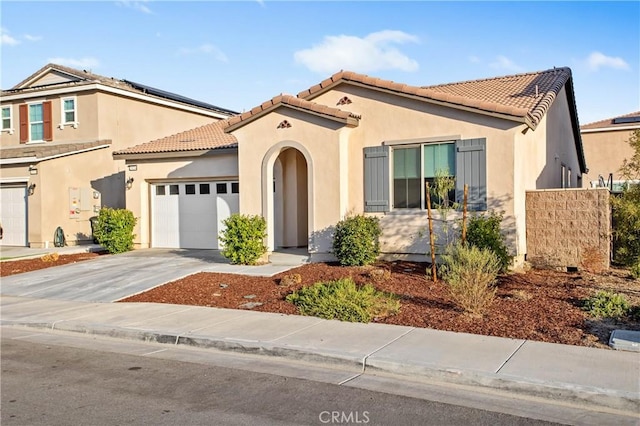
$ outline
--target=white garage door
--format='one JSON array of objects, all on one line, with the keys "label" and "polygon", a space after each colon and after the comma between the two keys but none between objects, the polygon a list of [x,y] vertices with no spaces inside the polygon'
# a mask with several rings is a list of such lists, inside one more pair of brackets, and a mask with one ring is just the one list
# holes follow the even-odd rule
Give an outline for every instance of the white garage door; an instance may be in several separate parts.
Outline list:
[{"label": "white garage door", "polygon": [[26,184],[2,184],[0,187],[0,221],[3,231],[3,237],[0,241],[0,245],[13,246],[27,246],[27,193]]},{"label": "white garage door", "polygon": [[189,182],[187,183],[170,183],[156,184],[152,186],[152,246],[160,248],[220,249],[218,234],[222,229],[222,221],[239,210],[238,182]]}]

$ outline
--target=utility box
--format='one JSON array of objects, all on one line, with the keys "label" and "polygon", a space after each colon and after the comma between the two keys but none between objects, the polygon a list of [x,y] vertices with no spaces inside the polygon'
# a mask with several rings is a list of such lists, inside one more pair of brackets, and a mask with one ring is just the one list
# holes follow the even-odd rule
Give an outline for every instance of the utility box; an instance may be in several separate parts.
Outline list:
[{"label": "utility box", "polygon": [[72,219],[80,219],[83,212],[88,212],[92,214],[99,211],[101,207],[101,193],[89,187],[78,188],[80,187],[69,187],[69,217]]}]

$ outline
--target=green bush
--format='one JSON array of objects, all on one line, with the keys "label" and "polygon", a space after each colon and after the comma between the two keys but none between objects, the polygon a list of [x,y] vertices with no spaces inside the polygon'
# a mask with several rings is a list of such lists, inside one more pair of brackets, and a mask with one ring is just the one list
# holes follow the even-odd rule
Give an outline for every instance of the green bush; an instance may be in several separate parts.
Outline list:
[{"label": "green bush", "polygon": [[137,220],[131,211],[124,209],[115,209],[104,207],[100,211],[97,217],[93,231],[94,236],[97,242],[105,248],[111,254],[127,252],[133,249],[133,241],[135,237],[133,230],[137,222]]},{"label": "green bush", "polygon": [[397,313],[401,307],[397,296],[379,291],[369,284],[359,288],[351,278],[344,278],[339,280],[317,283],[312,286],[303,288],[287,296],[286,300],[296,305],[302,315],[316,316],[322,318],[353,322],[368,322],[377,317],[384,317]]},{"label": "green bush", "polygon": [[631,267],[630,272],[631,276],[636,279],[640,279],[640,258],[636,263],[636,264]]},{"label": "green bush", "polygon": [[511,265],[513,256],[509,255],[508,249],[505,242],[505,239],[501,231],[501,223],[503,219],[502,215],[494,212],[487,215],[476,215],[471,217],[467,226],[466,242],[471,245],[483,249],[488,249],[496,255],[500,264],[500,272],[506,272]]},{"label": "green bush", "polygon": [[333,251],[342,266],[361,266],[370,264],[374,262],[379,254],[379,238],[381,231],[378,218],[359,215],[344,218],[344,220],[337,223],[335,234],[333,241]]},{"label": "green bush", "polygon": [[597,318],[618,318],[625,315],[629,312],[630,306],[624,295],[607,291],[598,291],[595,295],[589,298],[584,301],[583,309],[588,312],[590,316]]},{"label": "green bush", "polygon": [[452,301],[466,312],[476,315],[481,315],[491,304],[495,297],[496,289],[494,284],[501,267],[499,258],[490,250],[466,244],[456,244],[448,249],[447,254],[443,255],[442,277],[447,283]]},{"label": "green bush", "polygon": [[640,262],[640,184],[630,185],[620,196],[611,196],[613,223],[614,251],[614,257],[615,261],[624,265],[631,266]]},{"label": "green bush", "polygon": [[263,217],[256,215],[255,216],[238,214],[233,214],[223,221],[225,228],[220,234],[220,240],[223,244],[222,255],[228,259],[232,264],[251,265],[255,264],[266,252],[267,248],[264,244],[264,240],[267,236],[266,231],[266,222]]}]

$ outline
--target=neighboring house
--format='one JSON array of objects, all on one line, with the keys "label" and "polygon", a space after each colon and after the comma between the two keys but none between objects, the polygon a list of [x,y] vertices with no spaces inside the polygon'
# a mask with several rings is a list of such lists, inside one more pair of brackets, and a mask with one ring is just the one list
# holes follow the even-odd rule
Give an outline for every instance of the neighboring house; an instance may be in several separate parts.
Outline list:
[{"label": "neighboring house", "polygon": [[95,216],[102,206],[125,208],[125,186],[136,186],[139,182],[125,182],[124,161],[113,161],[112,151],[122,149],[139,142],[227,118],[235,112],[129,81],[104,77],[89,72],[52,64],[48,64],[9,90],[3,90],[1,99],[2,125],[0,136],[0,220],[4,233],[0,244],[37,247],[52,246],[56,227],[61,226],[70,245],[92,241],[91,217]]},{"label": "neighboring house", "polygon": [[489,210],[504,211],[510,248],[522,260],[526,251],[525,212],[525,190],[581,186],[580,179],[586,169],[579,129],[570,68],[556,68],[546,71],[419,88],[350,72],[338,73],[296,96],[280,95],[247,112],[221,122],[114,153],[115,159],[123,159],[135,170],[127,173],[137,181],[147,183],[127,192],[127,204],[139,218],[137,245],[141,247],[218,247],[219,222],[232,212],[264,216],[268,224],[268,250],[280,247],[306,247],[315,258],[329,258],[334,225],[349,214],[365,213],[379,216],[383,230],[382,252],[404,258],[427,253],[425,183],[433,180],[437,171],[447,170],[457,183],[451,197],[461,202],[463,184],[470,185],[469,210],[479,212]]},{"label": "neighboring house", "polygon": [[583,179],[583,187],[596,187],[601,186],[608,187],[615,192],[620,191],[625,180],[620,173],[620,169],[625,159],[630,159],[634,153],[628,142],[634,131],[640,130],[640,111],[591,123],[581,126],[581,133],[586,158],[589,164],[589,170]]}]

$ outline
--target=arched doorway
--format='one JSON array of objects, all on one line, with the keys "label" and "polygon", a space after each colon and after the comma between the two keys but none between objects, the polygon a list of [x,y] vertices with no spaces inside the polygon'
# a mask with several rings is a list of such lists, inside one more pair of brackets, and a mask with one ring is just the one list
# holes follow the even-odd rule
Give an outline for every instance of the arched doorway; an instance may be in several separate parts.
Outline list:
[{"label": "arched doorway", "polygon": [[308,247],[309,235],[309,222],[308,165],[304,155],[297,149],[290,147],[284,147],[279,153],[273,165],[273,223],[274,249],[283,248]]}]

